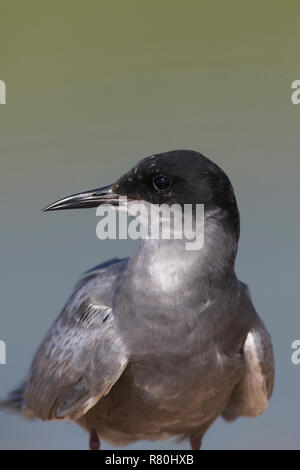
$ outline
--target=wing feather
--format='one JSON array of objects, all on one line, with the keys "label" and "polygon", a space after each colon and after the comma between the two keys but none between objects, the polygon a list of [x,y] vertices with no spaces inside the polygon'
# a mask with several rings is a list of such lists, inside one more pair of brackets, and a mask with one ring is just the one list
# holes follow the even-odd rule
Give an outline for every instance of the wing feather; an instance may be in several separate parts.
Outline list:
[{"label": "wing feather", "polygon": [[224,412],[223,417],[228,420],[232,420],[239,416],[246,416],[253,417],[261,414],[268,406],[268,402],[272,394],[274,383],[274,361],[272,344],[270,336],[261,320],[256,327],[249,331],[244,344],[243,354],[245,363],[245,372],[242,380],[235,388]]},{"label": "wing feather", "polygon": [[126,260],[111,265],[100,267],[90,273],[80,282],[61,313],[39,348],[34,358],[27,380],[24,399],[24,408],[27,413],[45,420],[52,419],[59,419],[67,417],[77,419],[85,413],[103,397],[107,394],[124,370],[128,362],[128,353],[121,336],[116,326],[112,308],[113,285],[123,267]]}]

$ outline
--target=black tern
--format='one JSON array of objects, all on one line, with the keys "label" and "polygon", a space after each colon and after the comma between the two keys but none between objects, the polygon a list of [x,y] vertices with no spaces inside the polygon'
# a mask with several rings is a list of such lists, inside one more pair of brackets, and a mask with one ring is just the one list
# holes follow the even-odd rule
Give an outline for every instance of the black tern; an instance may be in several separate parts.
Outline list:
[{"label": "black tern", "polygon": [[24,385],[14,392],[2,406],[21,409],[25,415],[46,420],[70,418],[90,433],[90,449],[99,449],[101,438],[115,445],[124,445],[139,440],[159,440],[173,437],[190,440],[192,449],[200,449],[203,436],[211,424],[220,416],[229,421],[241,416],[255,417],[267,408],[274,381],[274,362],[271,338],[253,305],[247,285],[238,280],[234,270],[240,230],[239,214],[233,189],[228,177],[218,166],[198,152],[186,150],[175,150],[145,158],[112,185],[67,197],[47,207],[45,211],[96,207],[101,204],[118,204],[119,196],[126,196],[131,201],[144,201],[148,204],[204,204],[204,247],[195,251],[186,250],[183,240],[143,239],[130,259],[114,259],[88,271],[80,281],[36,353]]}]

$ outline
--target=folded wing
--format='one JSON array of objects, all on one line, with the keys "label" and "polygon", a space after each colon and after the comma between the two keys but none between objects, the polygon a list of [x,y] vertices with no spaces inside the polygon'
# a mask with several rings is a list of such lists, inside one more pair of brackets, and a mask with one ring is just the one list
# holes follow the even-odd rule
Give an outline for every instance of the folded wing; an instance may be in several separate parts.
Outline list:
[{"label": "folded wing", "polygon": [[239,416],[246,416],[253,417],[261,414],[268,406],[268,402],[273,390],[274,380],[274,359],[271,338],[263,323],[260,320],[257,325],[248,334],[244,344],[243,353],[245,364],[245,372],[242,380],[235,388],[224,412],[223,417],[228,420],[232,420]]},{"label": "folded wing", "polygon": [[115,322],[112,309],[112,299],[115,283],[127,260],[115,261],[111,264],[100,266],[89,272],[78,284],[63,310],[36,353],[27,379],[23,407],[28,414],[45,420],[67,418],[77,419],[85,413],[107,394],[124,370],[128,362],[128,353],[122,339]]}]

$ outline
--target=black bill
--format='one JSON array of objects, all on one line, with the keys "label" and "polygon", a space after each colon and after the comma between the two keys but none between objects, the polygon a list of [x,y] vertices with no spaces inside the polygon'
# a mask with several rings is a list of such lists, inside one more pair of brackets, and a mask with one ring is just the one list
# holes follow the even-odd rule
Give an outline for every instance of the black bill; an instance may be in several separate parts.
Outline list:
[{"label": "black bill", "polygon": [[64,210],[69,209],[92,208],[97,207],[101,204],[106,204],[119,205],[119,195],[112,191],[112,185],[80,193],[75,194],[65,198],[59,200],[45,207],[43,210],[44,211]]}]

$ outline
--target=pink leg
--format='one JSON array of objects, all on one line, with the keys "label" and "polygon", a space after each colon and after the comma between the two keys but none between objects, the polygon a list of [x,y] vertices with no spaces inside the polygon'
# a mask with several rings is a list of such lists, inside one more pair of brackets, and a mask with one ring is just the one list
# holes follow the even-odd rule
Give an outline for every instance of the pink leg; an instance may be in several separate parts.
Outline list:
[{"label": "pink leg", "polygon": [[91,430],[90,432],[90,436],[89,445],[90,450],[99,450],[100,448],[100,440],[96,431],[95,430]]},{"label": "pink leg", "polygon": [[202,441],[202,437],[196,436],[194,436],[190,438],[190,443],[192,450],[199,450],[201,449]]}]

